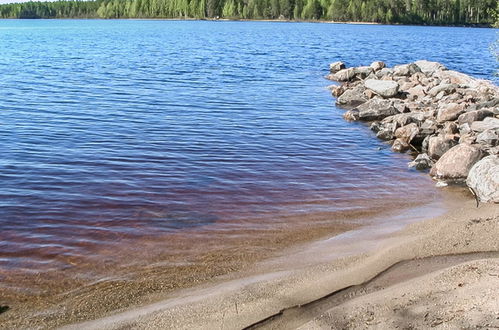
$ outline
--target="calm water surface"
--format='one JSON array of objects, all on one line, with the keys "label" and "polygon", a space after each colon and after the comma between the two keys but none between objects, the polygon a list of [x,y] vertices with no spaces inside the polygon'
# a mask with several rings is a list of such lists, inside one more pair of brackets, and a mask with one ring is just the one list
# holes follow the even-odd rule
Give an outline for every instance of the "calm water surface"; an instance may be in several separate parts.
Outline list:
[{"label": "calm water surface", "polygon": [[0,23],[0,269],[50,269],[70,265],[60,256],[84,256],[95,252],[95,247],[115,246],[128,239],[161,235],[201,227],[208,236],[211,227],[255,227],[272,224],[277,214],[296,215],[318,212],[344,212],[386,205],[391,200],[418,200],[425,204],[436,196],[431,182],[425,175],[405,169],[410,156],[393,153],[361,124],[346,123],[341,117],[342,111],[335,108],[323,78],[331,61],[344,60],[350,65],[365,65],[377,59],[392,65],[425,58],[442,62],[449,67],[489,80],[496,66],[487,46],[495,39],[495,31],[490,29],[251,22],[153,21],[5,20]]}]

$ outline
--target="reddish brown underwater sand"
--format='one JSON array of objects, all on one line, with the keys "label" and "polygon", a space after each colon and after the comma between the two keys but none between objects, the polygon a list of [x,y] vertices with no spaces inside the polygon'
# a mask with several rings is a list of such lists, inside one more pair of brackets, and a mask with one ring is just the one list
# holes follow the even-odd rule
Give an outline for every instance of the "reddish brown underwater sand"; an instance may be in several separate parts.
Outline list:
[{"label": "reddish brown underwater sand", "polygon": [[118,244],[113,248],[95,251],[96,260],[91,256],[60,260],[72,264],[67,269],[32,273],[25,271],[18,273],[12,270],[0,270],[2,292],[0,305],[10,308],[0,315],[0,328],[51,327],[96,318],[134,306],[152,302],[166,297],[174,290],[212,281],[218,276],[237,271],[242,271],[257,261],[270,257],[287,247],[354,229],[362,225],[364,221],[387,211],[416,206],[421,203],[402,200],[377,201],[373,206],[371,201],[365,201],[366,206],[357,211],[329,213],[316,213],[299,216],[278,215],[264,224],[260,219],[246,219],[244,223],[235,223],[227,225],[230,221],[218,224],[155,237],[146,237]]}]

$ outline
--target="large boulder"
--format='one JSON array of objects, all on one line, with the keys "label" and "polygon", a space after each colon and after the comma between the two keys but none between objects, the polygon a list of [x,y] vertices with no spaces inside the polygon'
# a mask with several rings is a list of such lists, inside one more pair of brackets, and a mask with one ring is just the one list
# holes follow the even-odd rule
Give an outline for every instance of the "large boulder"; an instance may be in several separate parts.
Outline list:
[{"label": "large boulder", "polygon": [[471,168],[481,158],[482,154],[481,149],[474,145],[464,144],[460,144],[455,146],[449,150],[439,159],[431,170],[430,175],[438,179],[457,180],[461,180],[466,179]]},{"label": "large boulder", "polygon": [[355,72],[356,78],[360,79],[364,79],[373,73],[374,73],[374,69],[369,66],[360,66],[362,67],[357,67],[355,68]]},{"label": "large boulder", "polygon": [[490,155],[477,162],[471,169],[469,172],[466,182],[469,187],[473,189],[476,194],[478,199],[483,202],[490,202],[499,203],[499,155]]},{"label": "large boulder", "polygon": [[398,92],[399,88],[399,84],[397,82],[388,80],[367,79],[364,83],[364,86],[369,89],[373,91],[379,95],[385,98],[389,98],[395,96]]},{"label": "large boulder", "polygon": [[476,142],[487,146],[491,146],[493,147],[499,145],[499,130],[486,130],[476,136]]},{"label": "large boulder", "polygon": [[346,81],[350,81],[354,79],[355,78],[356,72],[354,68],[349,68],[347,69],[343,69],[339,71],[332,75],[332,79],[338,81],[342,82]]},{"label": "large boulder", "polygon": [[458,121],[460,125],[466,123],[470,124],[475,121],[481,121],[485,118],[493,115],[493,112],[489,110],[484,109],[482,110],[469,111],[467,112],[462,114],[458,117]]},{"label": "large boulder", "polygon": [[329,65],[330,71],[332,74],[336,73],[341,70],[345,69],[346,67],[344,62],[339,61],[337,62],[332,63]]},{"label": "large boulder", "polygon": [[428,141],[428,145],[427,152],[430,157],[437,160],[449,150],[458,143],[453,139],[448,138],[442,134],[437,136],[431,136]]},{"label": "large boulder", "polygon": [[447,70],[447,68],[443,65],[437,62],[433,62],[425,60],[421,60],[414,62],[421,70],[424,74],[432,75],[437,71]]},{"label": "large boulder", "polygon": [[433,97],[436,97],[438,94],[443,92],[443,95],[447,95],[456,91],[456,88],[458,88],[458,85],[454,84],[441,84],[434,87],[429,90],[428,94]]},{"label": "large boulder", "polygon": [[442,123],[442,122],[454,120],[458,118],[460,114],[464,112],[465,108],[465,104],[449,103],[451,104],[447,104],[438,110],[437,119],[438,122]]},{"label": "large boulder", "polygon": [[352,88],[345,91],[338,97],[337,101],[338,105],[347,107],[350,106],[352,107],[357,106],[367,101],[368,99],[366,95],[364,94],[365,88],[361,85]]},{"label": "large boulder", "polygon": [[482,132],[488,130],[498,130],[499,128],[499,119],[492,117],[488,117],[481,121],[476,121],[471,124],[471,130],[477,132]]},{"label": "large boulder", "polygon": [[380,120],[392,115],[399,114],[398,110],[393,106],[393,102],[389,100],[375,98],[368,101],[357,107],[359,111],[359,119],[366,121]]},{"label": "large boulder", "polygon": [[409,63],[409,64],[400,65],[393,67],[394,75],[399,76],[410,76],[418,72],[421,72],[421,70],[418,66],[413,63]]}]

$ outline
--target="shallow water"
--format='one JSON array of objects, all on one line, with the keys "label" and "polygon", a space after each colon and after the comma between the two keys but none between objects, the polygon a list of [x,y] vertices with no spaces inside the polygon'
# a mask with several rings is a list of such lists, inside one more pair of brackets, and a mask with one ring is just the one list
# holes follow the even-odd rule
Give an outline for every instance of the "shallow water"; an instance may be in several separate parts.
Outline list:
[{"label": "shallow water", "polygon": [[[323,79],[330,61],[343,60],[353,66],[383,60],[392,65],[424,58],[439,61],[451,68],[482,78],[491,79],[496,64],[487,47],[496,37],[493,29],[254,22],[53,20],[2,20],[0,25],[0,216],[0,276],[16,271],[31,273],[71,268],[77,260],[112,258],[117,265],[129,256],[121,247],[128,244],[164,242],[171,235],[195,235],[191,243],[216,237],[220,247],[224,246],[224,231],[243,239],[255,231],[279,229],[289,219],[306,215],[311,226],[355,211],[364,212],[401,208],[413,202],[425,204],[439,197],[427,175],[405,169],[410,156],[393,153],[361,124],[344,122],[326,87],[330,82]],[[176,253],[176,244],[168,244],[169,253]]]}]

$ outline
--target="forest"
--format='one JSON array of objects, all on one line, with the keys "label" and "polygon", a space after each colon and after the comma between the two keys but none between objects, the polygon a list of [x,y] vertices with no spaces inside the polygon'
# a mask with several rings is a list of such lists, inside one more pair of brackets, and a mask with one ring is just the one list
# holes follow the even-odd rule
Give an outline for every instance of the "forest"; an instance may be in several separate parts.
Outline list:
[{"label": "forest", "polygon": [[0,18],[154,18],[203,19],[270,19],[293,20],[323,20],[343,22],[370,22],[396,24],[455,25],[493,25],[498,23],[499,5],[498,0],[98,0],[94,1],[66,1],[17,3],[0,5]]}]

